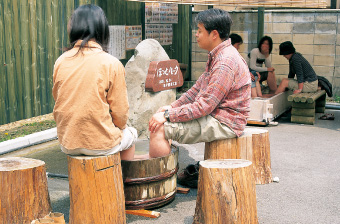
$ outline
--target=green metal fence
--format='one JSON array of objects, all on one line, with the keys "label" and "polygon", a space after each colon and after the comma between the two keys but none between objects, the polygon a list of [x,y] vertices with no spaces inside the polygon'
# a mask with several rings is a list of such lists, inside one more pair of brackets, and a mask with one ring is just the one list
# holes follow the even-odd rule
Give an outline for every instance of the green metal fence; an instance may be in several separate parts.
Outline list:
[{"label": "green metal fence", "polygon": [[[3,124],[52,112],[54,104],[51,88],[52,88],[52,80],[53,66],[55,61],[62,52],[63,47],[67,46],[67,22],[74,9],[80,5],[85,4],[96,4],[103,8],[107,16],[110,25],[143,25],[143,11],[144,3],[133,2],[129,2],[122,0],[0,0],[0,7],[0,125]],[[191,16],[190,6],[179,5],[179,20],[178,24],[174,25],[174,43],[170,46],[164,47],[170,57],[176,59],[180,62],[189,64],[190,60],[190,41],[189,36],[191,32],[189,20]],[[121,61],[125,64],[129,58],[134,54],[131,50],[127,52],[127,59]]]}]

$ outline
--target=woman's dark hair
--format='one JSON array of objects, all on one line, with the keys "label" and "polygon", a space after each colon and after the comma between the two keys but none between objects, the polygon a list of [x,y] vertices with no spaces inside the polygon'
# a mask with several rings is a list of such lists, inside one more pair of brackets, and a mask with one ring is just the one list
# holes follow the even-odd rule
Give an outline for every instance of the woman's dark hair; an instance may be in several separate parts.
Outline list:
[{"label": "woman's dark hair", "polygon": [[214,30],[217,30],[221,39],[225,40],[229,38],[231,23],[232,25],[232,20],[228,12],[225,11],[220,9],[214,8],[200,12],[197,16],[196,19],[196,23],[199,24],[203,24],[204,27],[209,33]]},{"label": "woman's dark hair", "polygon": [[273,46],[273,42],[271,37],[267,36],[263,36],[260,40],[259,45],[258,43],[258,48],[261,53],[262,53],[261,50],[261,46],[263,43],[263,42],[267,40],[269,44],[269,54],[271,54]]},{"label": "woman's dark hair", "polygon": [[83,40],[79,48],[78,52],[88,45],[87,44],[90,39],[95,39],[96,42],[102,47],[104,51],[108,51],[107,50],[109,39],[109,31],[108,22],[104,12],[99,6],[89,4],[87,5],[83,5],[77,8],[73,13],[70,19],[68,26],[68,30],[70,45],[69,49],[73,48],[75,44],[78,40]]}]

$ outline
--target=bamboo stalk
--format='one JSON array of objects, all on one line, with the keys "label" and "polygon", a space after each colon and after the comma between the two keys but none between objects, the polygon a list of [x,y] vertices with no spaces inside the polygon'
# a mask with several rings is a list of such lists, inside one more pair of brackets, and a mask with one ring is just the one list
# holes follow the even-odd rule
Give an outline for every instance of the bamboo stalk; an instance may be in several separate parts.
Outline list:
[{"label": "bamboo stalk", "polygon": [[48,67],[46,69],[42,75],[42,79],[46,80],[45,81],[45,85],[43,89],[42,90],[42,110],[43,114],[47,113],[48,111],[48,102],[51,97],[51,91],[50,91],[52,87],[51,83],[48,81],[52,80],[49,78],[53,72],[53,67],[54,63],[53,56],[53,50],[55,42],[54,41],[53,34],[53,30],[52,26],[53,22],[53,18],[51,17],[52,13],[51,9],[52,7],[52,1],[50,0],[46,0],[46,12],[47,12],[45,17],[47,21],[47,23],[45,23],[45,28],[47,35],[47,39],[45,43],[45,47],[47,51],[47,55],[45,55],[47,62]]},{"label": "bamboo stalk", "polygon": [[[0,74],[3,74],[1,75],[0,76],[0,96],[5,96],[5,88],[4,90],[5,82],[5,74],[6,68],[5,70],[6,65],[5,58],[4,54],[0,54],[0,62],[1,60],[2,64],[0,64]],[[6,123],[6,116],[5,101],[5,97],[0,97],[0,125]],[[0,32],[0,52],[5,52],[4,45],[5,47],[4,33],[5,32]],[[4,30],[4,25],[3,20],[4,22],[3,14],[0,14],[0,30]],[[3,10],[4,12],[3,5],[0,1],[0,11],[3,12]]]},{"label": "bamboo stalk", "polygon": [[28,12],[28,8],[27,1],[20,1],[21,21],[21,25],[22,35],[21,33],[22,41],[22,58],[21,62],[22,62],[23,69],[22,69],[24,77],[24,110],[25,118],[28,118],[33,116],[32,109],[31,84],[30,70],[30,59],[29,61],[30,56],[29,51],[30,53],[29,44],[29,33],[28,26],[29,28]]},{"label": "bamboo stalk", "polygon": [[17,111],[16,115],[17,119],[15,120],[19,120],[24,118],[23,109],[23,83],[21,67],[20,46],[21,48],[20,39],[20,25],[18,19],[20,14],[18,5],[18,0],[14,0],[12,1],[13,9],[13,20],[14,36],[13,34],[14,40],[15,64],[16,71],[15,74],[16,97],[17,103]]},{"label": "bamboo stalk", "polygon": [[4,15],[5,31],[6,29],[5,36],[5,52],[9,52],[5,55],[6,71],[7,69],[6,76],[7,84],[6,88],[7,90],[7,94],[5,95],[6,99],[6,112],[8,116],[9,120],[7,121],[12,122],[16,120],[16,114],[17,110],[16,105],[15,82],[14,79],[15,67],[14,69],[15,60],[10,52],[12,52],[13,46],[14,48],[15,43],[13,43],[12,34],[13,23],[12,22],[13,12],[11,9],[12,1],[5,1],[4,4]]},{"label": "bamboo stalk", "polygon": [[[37,2],[35,1],[30,1],[29,4],[30,13],[29,16],[30,16],[29,21],[30,21],[29,26],[30,31],[31,47],[31,68],[32,90],[33,100],[32,104],[33,110],[33,115],[36,116],[41,114],[41,103],[40,99],[39,90],[43,85],[43,83],[40,83],[38,70],[37,65],[37,42],[38,44],[37,37],[37,14],[36,16]],[[40,61],[40,66],[44,66],[44,63]],[[40,1],[38,1],[39,5]]]}]

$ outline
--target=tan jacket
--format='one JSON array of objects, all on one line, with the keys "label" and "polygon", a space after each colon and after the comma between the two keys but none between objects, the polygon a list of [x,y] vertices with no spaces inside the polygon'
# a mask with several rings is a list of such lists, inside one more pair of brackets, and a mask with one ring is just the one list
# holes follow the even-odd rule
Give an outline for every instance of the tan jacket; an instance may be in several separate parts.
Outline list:
[{"label": "tan jacket", "polygon": [[122,138],[122,131],[126,126],[129,109],[125,79],[125,70],[120,61],[116,58],[103,51],[99,44],[90,40],[89,44],[91,48],[87,48],[80,52],[75,56],[79,48],[77,47],[82,41],[78,41],[74,48],[66,52],[59,57],[55,63],[54,67],[53,82],[53,96],[55,100],[55,104],[53,112],[57,127],[58,137],[62,146],[69,150],[80,148],[84,148],[92,150],[104,150],[109,149],[119,144]]}]

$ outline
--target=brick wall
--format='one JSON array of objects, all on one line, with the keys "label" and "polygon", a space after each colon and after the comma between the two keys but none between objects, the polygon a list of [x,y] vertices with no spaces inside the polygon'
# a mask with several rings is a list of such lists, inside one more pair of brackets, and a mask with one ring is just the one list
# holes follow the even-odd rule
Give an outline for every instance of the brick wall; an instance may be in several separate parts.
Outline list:
[{"label": "brick wall", "polygon": [[[278,81],[287,76],[289,70],[288,66],[288,62],[284,57],[279,55],[279,44],[287,40],[292,41],[297,51],[301,53],[310,62],[317,74],[326,77],[333,85],[333,91],[335,95],[340,96],[340,10],[266,10],[265,13],[264,35],[271,36],[274,44],[271,58],[273,66],[276,70]],[[244,58],[257,44],[257,10],[245,10],[243,11],[230,11],[233,21],[232,31],[242,36],[244,43],[240,49],[240,53]],[[203,73],[207,56],[207,52],[200,49],[197,45],[195,35],[197,26],[193,23],[192,72],[192,80],[196,80]],[[194,12],[193,21],[196,14]]]}]

